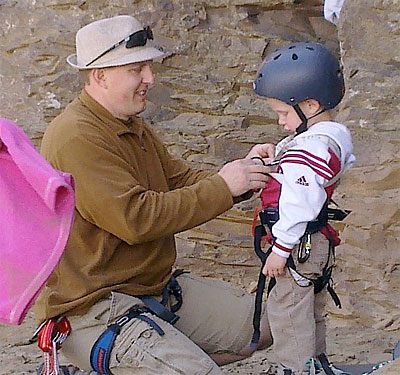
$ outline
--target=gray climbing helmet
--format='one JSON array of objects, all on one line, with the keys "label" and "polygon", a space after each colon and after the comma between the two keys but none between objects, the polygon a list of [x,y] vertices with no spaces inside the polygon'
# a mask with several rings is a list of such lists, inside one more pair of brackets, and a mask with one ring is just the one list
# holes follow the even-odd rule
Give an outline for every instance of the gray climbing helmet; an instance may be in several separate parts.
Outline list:
[{"label": "gray climbing helmet", "polygon": [[327,110],[336,107],[341,100],[344,94],[344,84],[343,75],[338,61],[332,53],[325,47],[319,43],[309,42],[301,42],[288,45],[277,50],[271,53],[266,57],[258,71],[254,85],[254,91],[259,95],[280,100],[290,105],[294,106],[307,99],[314,99],[318,100],[322,107]]}]

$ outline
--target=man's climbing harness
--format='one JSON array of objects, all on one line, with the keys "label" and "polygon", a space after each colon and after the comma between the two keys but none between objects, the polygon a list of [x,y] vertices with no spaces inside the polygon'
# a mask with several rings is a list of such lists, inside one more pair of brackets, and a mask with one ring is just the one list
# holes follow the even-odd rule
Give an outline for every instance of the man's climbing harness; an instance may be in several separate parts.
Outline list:
[{"label": "man's climbing harness", "polygon": [[[127,313],[123,315],[114,323],[108,326],[106,330],[102,333],[93,346],[91,352],[90,360],[92,368],[100,374],[112,375],[109,366],[111,351],[116,338],[123,326],[133,319],[138,319],[145,322],[161,336],[164,335],[164,331],[151,317],[152,314],[174,325],[180,317],[175,314],[180,308],[183,302],[182,295],[182,289],[175,278],[186,272],[182,270],[176,270],[172,275],[170,280],[163,290],[161,302],[151,296],[135,296],[143,302],[144,306],[133,306]],[[176,303],[167,308],[168,302],[171,296],[175,298]]]},{"label": "man's climbing harness", "polygon": [[155,321],[145,314],[148,313],[152,313],[150,309],[145,307],[143,308],[135,306],[129,310],[126,314],[122,315],[116,322],[108,326],[107,328],[96,341],[92,348],[90,358],[91,365],[94,370],[101,374],[111,374],[109,366],[111,351],[116,338],[124,325],[134,318],[139,319],[145,322],[151,327],[160,335],[164,335],[164,331],[162,329]]},{"label": "man's climbing harness", "polygon": [[[154,315],[174,325],[178,320],[179,316],[175,314],[181,307],[183,301],[182,290],[176,278],[180,275],[187,272],[182,270],[176,270],[171,277],[169,281],[162,291],[162,298],[160,302],[152,296],[135,296],[143,302],[143,306],[134,306],[126,313],[120,317],[103,332],[92,347],[90,361],[93,369],[99,374],[112,375],[109,369],[109,361],[112,348],[117,335],[119,334],[123,326],[133,319],[138,319],[144,321],[160,335],[164,335],[164,331],[150,316]],[[60,366],[58,360],[58,353],[62,344],[71,332],[71,327],[67,317],[56,317],[45,321],[37,328],[33,336],[29,341],[30,344],[38,340],[38,346],[43,352],[43,365],[39,367],[38,375],[69,375],[70,373],[68,366]],[[174,303],[170,302],[172,296]]]}]

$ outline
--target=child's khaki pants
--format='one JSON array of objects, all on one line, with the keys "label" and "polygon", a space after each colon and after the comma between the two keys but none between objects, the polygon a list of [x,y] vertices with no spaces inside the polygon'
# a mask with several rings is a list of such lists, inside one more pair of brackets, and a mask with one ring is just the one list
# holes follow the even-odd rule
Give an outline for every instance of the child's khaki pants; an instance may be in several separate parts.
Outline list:
[{"label": "child's khaki pants", "polygon": [[[302,287],[297,284],[287,268],[284,276],[276,278],[276,284],[271,291],[268,298],[267,311],[273,339],[275,359],[279,367],[279,375],[283,374],[283,368],[291,369],[294,375],[302,375],[309,374],[306,370],[306,361],[325,351],[326,347],[325,337],[326,333],[324,314],[326,299],[326,286],[320,293],[314,294],[314,286]],[[329,248],[328,242],[323,235],[317,233],[312,236],[312,248],[310,257],[306,262],[301,264],[297,262],[297,246],[292,255],[299,273],[309,278],[315,278],[321,275],[328,258]]]}]

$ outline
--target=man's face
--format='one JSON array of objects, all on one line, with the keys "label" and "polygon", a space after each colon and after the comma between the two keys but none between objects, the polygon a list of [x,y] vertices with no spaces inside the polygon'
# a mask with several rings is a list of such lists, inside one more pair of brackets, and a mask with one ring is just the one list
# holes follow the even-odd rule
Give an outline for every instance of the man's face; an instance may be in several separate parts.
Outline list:
[{"label": "man's face", "polygon": [[293,107],[289,105],[282,101],[268,97],[267,102],[268,104],[272,110],[272,111],[276,113],[278,117],[278,124],[284,127],[284,129],[291,133],[295,133],[296,129],[301,123],[300,119]]},{"label": "man's face", "polygon": [[104,69],[106,108],[117,118],[126,120],[144,111],[146,104],[147,93],[150,86],[154,84],[154,77],[149,60],[144,62],[136,63]]}]

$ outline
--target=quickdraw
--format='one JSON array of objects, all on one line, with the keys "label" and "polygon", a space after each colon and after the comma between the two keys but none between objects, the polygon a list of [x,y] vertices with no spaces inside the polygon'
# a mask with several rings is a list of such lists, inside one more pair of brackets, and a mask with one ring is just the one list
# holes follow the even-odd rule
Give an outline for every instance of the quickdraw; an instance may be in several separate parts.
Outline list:
[{"label": "quickdraw", "polygon": [[42,375],[61,375],[60,367],[58,359],[58,352],[61,346],[72,330],[69,322],[66,317],[60,317],[58,318],[52,318],[46,321],[39,327],[38,338],[38,346],[43,352],[43,364]]}]

